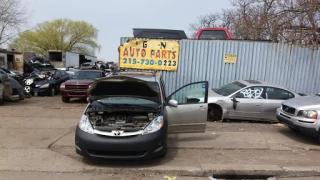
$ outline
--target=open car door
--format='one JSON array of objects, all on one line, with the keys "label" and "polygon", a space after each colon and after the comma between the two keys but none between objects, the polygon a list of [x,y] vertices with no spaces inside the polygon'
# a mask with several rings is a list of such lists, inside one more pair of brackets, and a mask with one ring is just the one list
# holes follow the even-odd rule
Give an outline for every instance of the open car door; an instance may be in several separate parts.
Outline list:
[{"label": "open car door", "polygon": [[168,133],[190,133],[205,132],[206,127],[207,115],[208,103],[207,105],[208,99],[208,81],[202,81],[200,82],[196,82],[188,84],[179,89],[170,95],[167,99],[167,103],[165,114],[168,120]]}]

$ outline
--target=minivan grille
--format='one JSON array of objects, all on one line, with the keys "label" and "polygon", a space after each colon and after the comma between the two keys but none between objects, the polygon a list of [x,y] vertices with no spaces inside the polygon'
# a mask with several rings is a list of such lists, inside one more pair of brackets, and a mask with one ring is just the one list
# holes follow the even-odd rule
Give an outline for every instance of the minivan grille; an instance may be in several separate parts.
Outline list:
[{"label": "minivan grille", "polygon": [[282,105],[282,110],[285,112],[289,114],[295,114],[295,108],[289,107],[291,106]]},{"label": "minivan grille", "polygon": [[145,155],[149,151],[103,151],[91,150],[87,150],[88,154],[92,156],[122,156],[140,157]]}]

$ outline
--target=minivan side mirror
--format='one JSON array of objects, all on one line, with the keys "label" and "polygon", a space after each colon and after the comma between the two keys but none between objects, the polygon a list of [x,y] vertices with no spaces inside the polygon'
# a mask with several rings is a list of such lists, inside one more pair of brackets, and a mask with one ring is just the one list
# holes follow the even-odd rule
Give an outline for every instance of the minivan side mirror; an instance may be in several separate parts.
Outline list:
[{"label": "minivan side mirror", "polygon": [[169,99],[168,105],[172,106],[173,107],[177,107],[178,106],[178,102],[176,100],[172,99],[170,101]]}]

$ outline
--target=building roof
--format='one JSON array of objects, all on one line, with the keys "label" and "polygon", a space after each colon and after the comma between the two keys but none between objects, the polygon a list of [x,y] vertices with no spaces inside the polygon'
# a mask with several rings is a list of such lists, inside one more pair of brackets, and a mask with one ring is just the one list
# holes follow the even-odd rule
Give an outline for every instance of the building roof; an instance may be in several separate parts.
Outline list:
[{"label": "building roof", "polygon": [[0,48],[0,53],[11,54],[22,54],[22,52],[13,50],[1,49]]}]

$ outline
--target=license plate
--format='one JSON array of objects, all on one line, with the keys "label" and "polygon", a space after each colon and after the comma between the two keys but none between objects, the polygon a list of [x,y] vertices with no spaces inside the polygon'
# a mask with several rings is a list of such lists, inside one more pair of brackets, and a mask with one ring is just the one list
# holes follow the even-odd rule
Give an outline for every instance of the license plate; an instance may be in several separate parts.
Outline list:
[{"label": "license plate", "polygon": [[34,96],[38,96],[38,93],[36,92],[34,92]]}]

